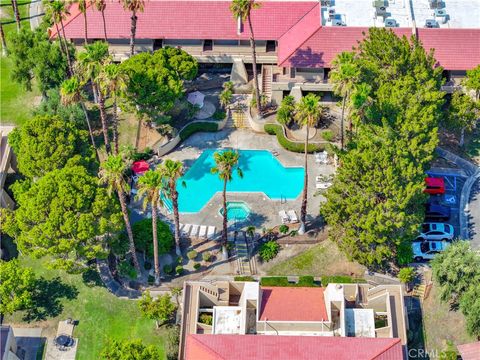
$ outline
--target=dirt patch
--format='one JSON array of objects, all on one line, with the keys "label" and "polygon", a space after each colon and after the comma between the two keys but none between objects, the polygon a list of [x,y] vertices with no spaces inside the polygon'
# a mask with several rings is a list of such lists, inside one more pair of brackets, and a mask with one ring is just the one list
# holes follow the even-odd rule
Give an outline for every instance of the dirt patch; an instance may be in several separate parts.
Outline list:
[{"label": "dirt patch", "polygon": [[465,320],[463,315],[458,311],[451,311],[448,304],[440,301],[437,289],[434,283],[427,299],[423,302],[423,318],[425,330],[425,341],[427,350],[436,350],[440,351],[445,349],[447,345],[447,340],[457,345],[474,341],[466,332],[465,327]]}]

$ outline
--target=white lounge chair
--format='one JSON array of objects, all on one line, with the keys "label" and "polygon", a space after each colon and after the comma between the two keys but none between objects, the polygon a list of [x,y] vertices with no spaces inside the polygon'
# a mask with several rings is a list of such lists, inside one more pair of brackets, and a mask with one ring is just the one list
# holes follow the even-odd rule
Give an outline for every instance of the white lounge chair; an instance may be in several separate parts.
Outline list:
[{"label": "white lounge chair", "polygon": [[215,236],[216,231],[216,227],[214,226],[208,226],[207,233],[207,238],[209,239],[213,239]]},{"label": "white lounge chair", "polygon": [[290,223],[298,223],[298,217],[295,211],[293,210],[289,210],[287,214],[288,215],[290,219]]},{"label": "white lounge chair", "polygon": [[285,210],[281,210],[280,212],[279,210],[279,215],[282,221],[282,224],[286,224],[290,222],[290,219]]},{"label": "white lounge chair", "polygon": [[316,183],[316,189],[320,190],[321,189],[328,189],[331,185],[332,187],[332,183],[330,182],[318,182],[320,183]]},{"label": "white lounge chair", "polygon": [[206,238],[207,236],[207,226],[203,225],[201,227],[200,225],[198,237],[201,238]]},{"label": "white lounge chair", "polygon": [[197,237],[199,229],[199,225],[195,225],[197,224],[193,225],[192,224],[192,228],[190,233],[190,237]]},{"label": "white lounge chair", "polygon": [[191,224],[188,224],[184,225],[181,231],[182,236],[187,237],[188,237],[191,231],[192,227],[192,225]]}]

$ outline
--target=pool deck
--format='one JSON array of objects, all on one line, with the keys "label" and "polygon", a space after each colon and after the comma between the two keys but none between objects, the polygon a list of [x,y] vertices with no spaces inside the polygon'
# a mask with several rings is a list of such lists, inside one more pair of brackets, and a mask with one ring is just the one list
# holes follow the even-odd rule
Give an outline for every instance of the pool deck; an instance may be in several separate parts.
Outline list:
[{"label": "pool deck", "polygon": [[[279,153],[278,159],[285,167],[299,166],[304,167],[304,155],[287,151],[278,144],[275,136],[264,134],[255,133],[250,130],[227,128],[219,132],[213,133],[200,133],[194,134],[172,152],[162,157],[182,161],[187,169],[191,166],[204,150],[211,149],[231,148],[235,149],[274,150]],[[295,210],[300,217],[301,195],[294,200],[283,201],[270,199],[264,193],[227,193],[227,201],[243,201],[247,203],[251,211],[249,218],[240,225],[245,226],[252,225],[258,228],[271,228],[282,223],[277,213],[281,210]],[[222,216],[217,213],[222,203],[221,192],[217,192],[198,213],[190,214],[180,214],[180,222],[186,224],[212,225],[221,230],[222,224]],[[320,175],[328,175],[334,172],[334,165],[322,165],[316,164],[313,155],[308,155],[308,171],[309,175],[308,194],[307,222],[316,218],[319,213],[319,206],[323,196],[312,196],[316,193],[315,184],[315,176]],[[166,214],[170,219],[172,215]]]}]

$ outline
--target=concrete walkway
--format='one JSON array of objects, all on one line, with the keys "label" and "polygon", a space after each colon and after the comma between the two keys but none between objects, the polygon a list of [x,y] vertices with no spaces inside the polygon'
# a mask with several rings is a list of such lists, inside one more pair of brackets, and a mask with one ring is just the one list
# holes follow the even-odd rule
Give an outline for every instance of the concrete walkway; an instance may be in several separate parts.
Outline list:
[{"label": "concrete walkway", "polygon": [[438,148],[435,150],[439,156],[448,160],[454,163],[464,171],[468,177],[462,189],[460,200],[459,212],[460,232],[460,239],[470,239],[472,248],[475,249],[480,249],[480,200],[479,196],[480,168],[474,164],[444,149]]}]

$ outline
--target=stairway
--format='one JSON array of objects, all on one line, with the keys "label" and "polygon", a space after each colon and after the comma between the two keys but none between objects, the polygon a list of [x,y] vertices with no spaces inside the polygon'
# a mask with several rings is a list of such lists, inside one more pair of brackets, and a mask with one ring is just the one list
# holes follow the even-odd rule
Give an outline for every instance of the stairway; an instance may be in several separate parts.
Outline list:
[{"label": "stairway", "polygon": [[262,93],[266,96],[268,104],[269,103],[270,103],[272,96],[272,75],[273,77],[272,65],[263,65],[262,68]]},{"label": "stairway", "polygon": [[246,239],[246,235],[244,231],[239,231],[235,237],[235,246],[237,257],[237,262],[240,275],[251,275],[252,273],[250,263],[250,256],[248,246]]}]

